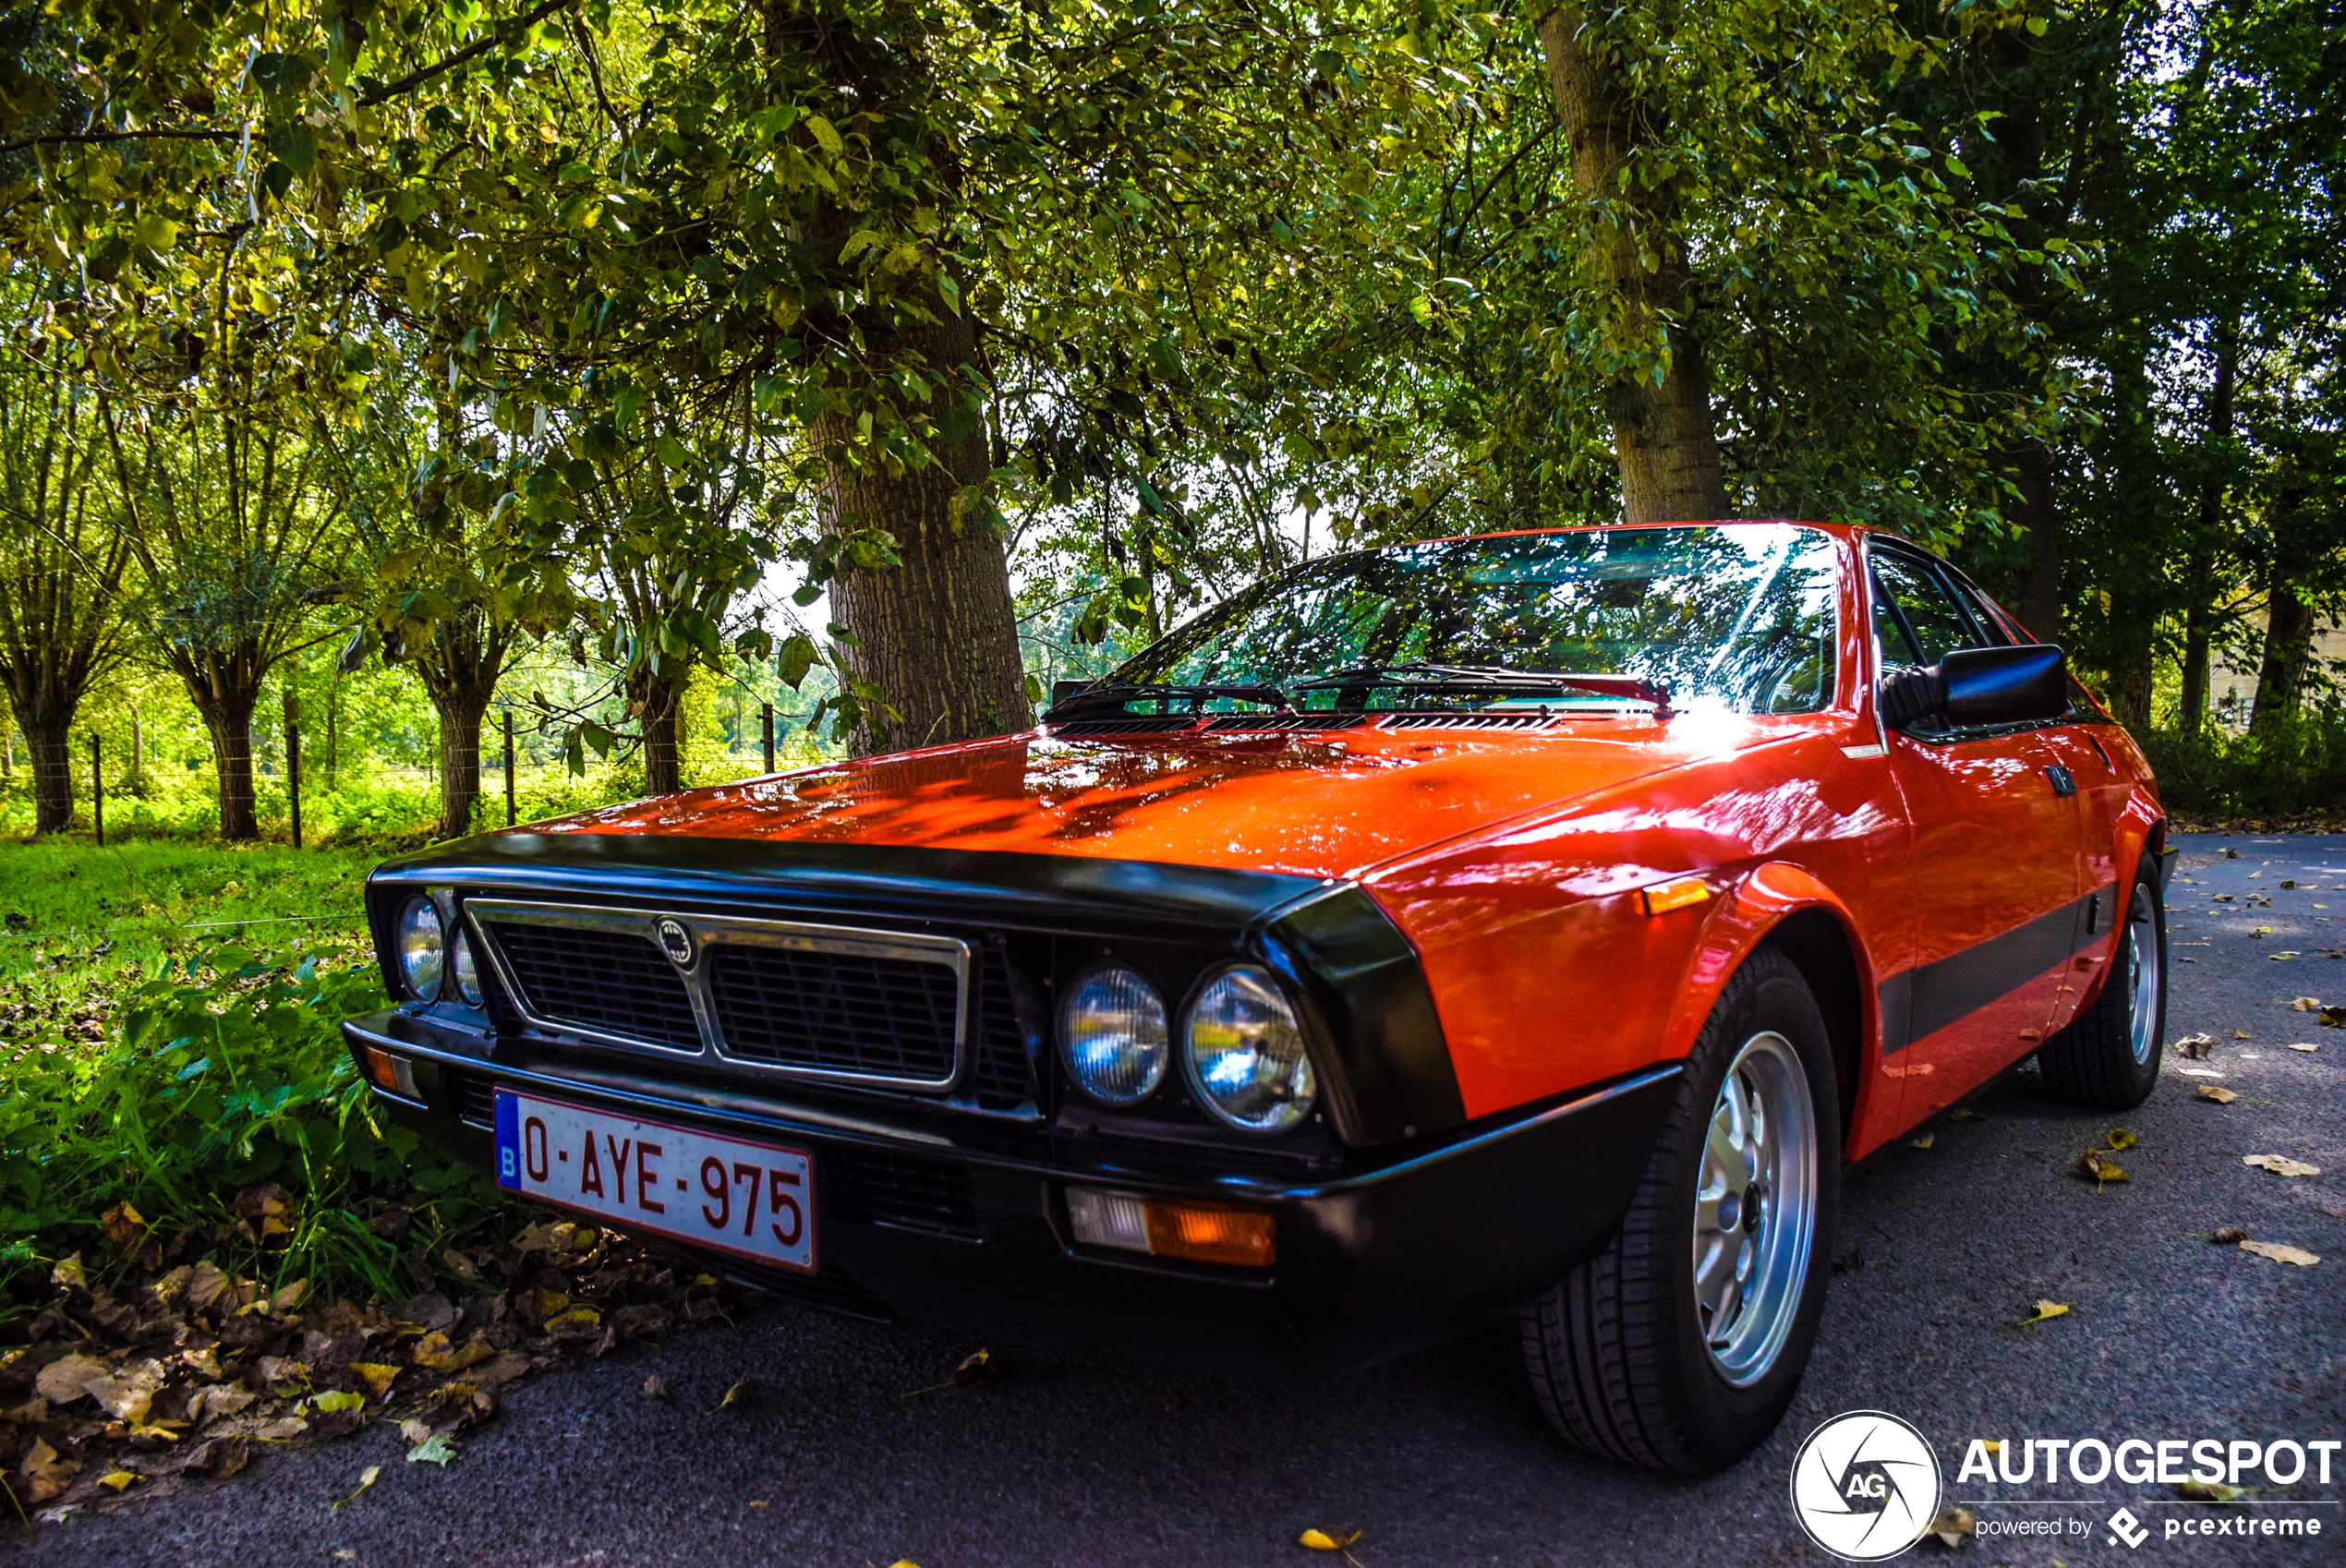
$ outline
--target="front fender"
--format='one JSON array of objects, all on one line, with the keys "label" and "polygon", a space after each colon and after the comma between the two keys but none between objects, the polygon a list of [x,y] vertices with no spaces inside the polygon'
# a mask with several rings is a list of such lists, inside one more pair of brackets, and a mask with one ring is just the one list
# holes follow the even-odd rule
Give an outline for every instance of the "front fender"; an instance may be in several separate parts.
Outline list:
[{"label": "front fender", "polygon": [[[1743,874],[1709,904],[1663,1035],[1675,1058],[1688,1055],[1728,980],[1785,922],[1805,911],[1817,911],[1830,918],[1847,947],[1856,994],[1846,999],[1855,1019],[1855,1039],[1835,1039],[1836,1054],[1846,1054],[1841,1076],[1851,1100],[1844,1108],[1844,1149],[1853,1157],[1880,1140],[1876,1123],[1887,1128],[1896,1113],[1894,1088],[1880,1072],[1881,1031],[1878,965],[1853,912],[1841,896],[1807,868],[1788,862],[1767,862]],[[1820,995],[1820,1002],[1830,1011],[1835,999]],[[1812,973],[1812,983],[1832,983]]]}]

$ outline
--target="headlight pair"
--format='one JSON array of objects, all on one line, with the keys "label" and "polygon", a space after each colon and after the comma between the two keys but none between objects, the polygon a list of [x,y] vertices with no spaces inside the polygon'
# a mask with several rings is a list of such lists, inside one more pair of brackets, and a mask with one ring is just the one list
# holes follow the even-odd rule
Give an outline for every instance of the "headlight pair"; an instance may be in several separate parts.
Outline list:
[{"label": "headlight pair", "polygon": [[[1315,1103],[1316,1082],[1300,1021],[1271,973],[1258,965],[1238,965],[1221,971],[1202,988],[1187,1010],[1181,1055],[1186,1080],[1210,1112],[1227,1124],[1247,1131],[1274,1133],[1289,1129],[1309,1116]],[[1162,1083],[1174,1055],[1167,1010],[1155,986],[1127,965],[1108,964],[1090,971],[1069,992],[1060,1012],[1061,1057],[1079,1089],[1106,1105],[1131,1106],[1144,1099]]]},{"label": "headlight pair", "polygon": [[413,998],[429,1003],[440,998],[445,979],[453,978],[458,996],[467,1005],[478,1007],[485,1000],[470,942],[461,929],[452,940],[446,937],[439,908],[429,897],[420,896],[411,899],[402,910],[396,933],[401,977]]}]

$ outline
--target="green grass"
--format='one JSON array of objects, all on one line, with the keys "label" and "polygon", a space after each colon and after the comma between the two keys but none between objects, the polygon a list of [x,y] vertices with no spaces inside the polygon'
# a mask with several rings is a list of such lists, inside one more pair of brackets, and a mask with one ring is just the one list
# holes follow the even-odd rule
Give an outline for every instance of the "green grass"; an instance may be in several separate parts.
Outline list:
[{"label": "green grass", "polygon": [[[0,847],[0,1321],[32,1310],[54,1294],[46,1281],[54,1260],[79,1251],[93,1273],[135,1270],[137,1259],[112,1255],[101,1219],[116,1203],[128,1203],[186,1262],[203,1256],[247,1275],[396,1299],[429,1282],[440,1248],[491,1222],[502,1200],[474,1174],[419,1146],[411,1134],[377,1119],[338,1034],[341,1019],[383,1003],[382,984],[360,932],[359,888],[372,854],[261,846],[236,850],[161,840],[108,847],[56,841]],[[413,1211],[412,1227],[394,1242],[369,1224],[392,1205]],[[254,1228],[255,1201],[236,1201],[270,1185],[284,1189],[265,1226]]]},{"label": "green grass", "polygon": [[0,843],[0,995],[12,1003],[76,1005],[118,994],[133,977],[152,973],[165,959],[198,954],[226,942],[279,949],[302,944],[320,951],[347,949],[363,934],[362,884],[380,854],[368,850],[208,844],[151,838],[96,846],[85,840],[52,840],[33,844]]}]

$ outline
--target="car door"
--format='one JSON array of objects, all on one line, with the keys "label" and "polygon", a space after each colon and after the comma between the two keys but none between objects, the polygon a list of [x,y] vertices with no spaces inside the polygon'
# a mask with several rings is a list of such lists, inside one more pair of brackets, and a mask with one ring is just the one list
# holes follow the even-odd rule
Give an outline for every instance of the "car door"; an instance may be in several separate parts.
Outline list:
[{"label": "car door", "polygon": [[[1885,1070],[1901,1080],[1903,1118],[1911,1123],[1956,1100],[2040,1043],[2057,1013],[2074,945],[2079,877],[2077,821],[2070,776],[2036,726],[1971,730],[1940,727],[1886,733],[1889,762],[1910,824],[1909,855],[1904,872],[1907,966],[1882,987]],[[1874,540],[1868,550],[1877,668],[1934,665],[1955,648],[1982,645],[1993,639],[1929,557]]]},{"label": "car door", "polygon": [[[2100,735],[2116,728],[2072,681],[2073,698],[2068,718],[2038,731],[2041,742],[2069,774],[2076,791],[2068,800],[2075,836],[2081,903],[2073,943],[2080,949],[2071,960],[2049,1031],[2067,1026],[2106,964],[2110,929],[2124,914],[2116,897],[2118,819],[2132,790],[2132,781]],[[1942,563],[1959,596],[1976,612],[1990,642],[2034,641],[2024,632],[2015,636],[2017,622],[1977,586]]]}]

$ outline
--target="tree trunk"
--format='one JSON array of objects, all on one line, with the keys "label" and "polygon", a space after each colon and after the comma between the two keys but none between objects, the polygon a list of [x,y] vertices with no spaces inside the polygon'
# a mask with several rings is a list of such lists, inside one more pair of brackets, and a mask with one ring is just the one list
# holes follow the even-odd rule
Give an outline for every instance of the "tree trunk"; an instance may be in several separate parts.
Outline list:
[{"label": "tree trunk", "polygon": [[416,646],[416,670],[438,715],[441,814],[434,833],[441,839],[467,837],[475,830],[474,817],[480,789],[480,729],[491,702],[514,633],[511,627],[491,623],[481,614],[459,612],[435,622],[429,639]]},{"label": "tree trunk", "polygon": [[640,728],[647,795],[674,793],[682,788],[679,730],[686,677],[682,674],[665,675],[653,671],[640,675],[632,692]]},{"label": "tree trunk", "polygon": [[2307,562],[2296,537],[2298,517],[2309,497],[2303,486],[2282,489],[2273,503],[2273,547],[2267,575],[2267,628],[2250,728],[2264,730],[2299,712],[2304,681],[2312,659],[2316,613],[2298,594],[2298,581]]},{"label": "tree trunk", "polygon": [[2202,732],[2207,713],[2212,633],[2216,616],[2214,597],[2223,590],[2213,571],[2213,542],[2221,525],[2230,449],[2233,434],[2233,402],[2239,355],[2239,322],[2236,315],[2227,315],[2217,323],[2214,368],[2208,408],[2195,543],[2190,557],[2187,581],[2196,597],[2186,609],[2181,727],[2186,738],[2196,740]]},{"label": "tree trunk", "polygon": [[[990,472],[986,422],[959,405],[967,393],[987,396],[972,319],[932,288],[919,301],[937,320],[920,323],[893,304],[867,309],[835,325],[843,344],[859,337],[846,387],[848,402],[816,419],[809,434],[827,468],[820,498],[831,530],[846,539],[889,535],[901,564],[875,572],[846,566],[829,586],[832,615],[854,638],[844,650],[851,675],[875,688],[889,712],[868,705],[850,745],[858,754],[965,740],[1025,728],[1032,722],[1004,543],[976,519],[957,515],[956,500]],[[884,5],[866,11],[767,0],[766,48],[774,57],[806,55],[876,123],[916,127],[935,108],[919,24],[909,7]],[[859,415],[877,410],[888,371],[916,367],[935,390],[927,404],[941,415],[924,467],[902,464],[858,428]],[[831,259],[862,218],[825,201],[799,225],[793,237],[817,257]],[[929,144],[949,186],[957,176],[950,147]],[[885,39],[875,36],[875,26],[897,22]],[[962,301],[977,292],[961,277]]]},{"label": "tree trunk", "polygon": [[250,685],[200,687],[189,681],[189,694],[210,734],[216,763],[221,838],[229,841],[249,841],[259,838],[255,801],[251,724],[259,695],[257,680]]},{"label": "tree trunk", "polygon": [[26,736],[30,763],[35,807],[35,837],[65,831],[70,823],[73,808],[70,738],[72,714],[69,710],[62,714],[17,714],[18,722]]},{"label": "tree trunk", "polygon": [[2013,611],[2031,634],[2047,643],[2059,643],[2062,635],[2062,584],[2063,550],[2054,498],[2051,453],[2041,444],[2031,442],[2015,453],[2027,556],[2018,578]]},{"label": "tree trunk", "polygon": [[[1693,299],[1674,181],[1664,180],[1649,189],[1621,176],[1639,146],[1639,131],[1661,122],[1658,109],[1637,101],[1614,83],[1601,49],[1583,35],[1587,16],[1576,6],[1549,12],[1538,24],[1552,92],[1568,139],[1575,186],[1586,204],[1602,209],[1582,260],[1592,283],[1610,291],[1618,317],[1613,332],[1619,347],[1633,351],[1661,344],[1668,353],[1667,371],[1658,386],[1646,375],[1624,375],[1609,392],[1621,483],[1623,516],[1627,523],[1723,518],[1728,509],[1704,359],[1693,325]],[[1641,251],[1659,259],[1650,271]]]}]

